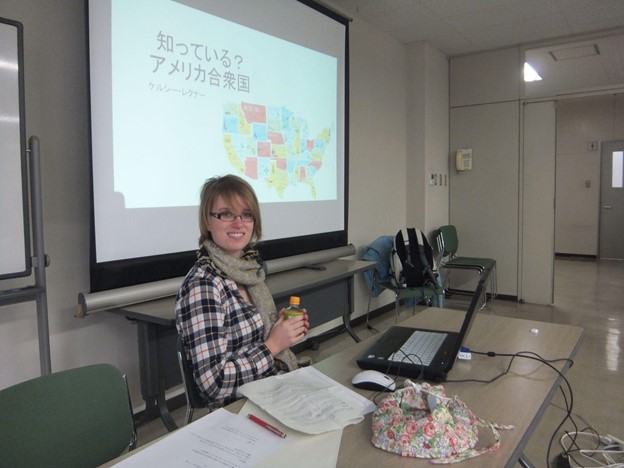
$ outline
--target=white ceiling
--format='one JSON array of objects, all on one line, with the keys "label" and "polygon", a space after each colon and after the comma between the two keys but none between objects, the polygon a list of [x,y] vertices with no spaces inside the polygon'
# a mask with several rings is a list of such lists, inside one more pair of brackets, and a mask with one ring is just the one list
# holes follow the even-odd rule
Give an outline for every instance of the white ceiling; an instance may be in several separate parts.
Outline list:
[{"label": "white ceiling", "polygon": [[[354,18],[359,18],[384,31],[403,43],[425,41],[449,57],[494,49],[516,46],[527,46],[527,57],[545,80],[529,85],[540,95],[555,81],[560,86],[566,81],[565,89],[583,89],[624,83],[624,0],[321,0],[327,5]],[[565,60],[554,60],[551,52],[585,45],[598,47],[599,55]],[[598,38],[595,40],[583,40],[587,37]],[[549,47],[540,46],[547,43]]]},{"label": "white ceiling", "polygon": [[439,50],[450,56],[547,40],[624,27],[624,1],[620,0],[322,0],[327,4],[355,17],[361,18],[406,44],[419,41],[426,41]]}]

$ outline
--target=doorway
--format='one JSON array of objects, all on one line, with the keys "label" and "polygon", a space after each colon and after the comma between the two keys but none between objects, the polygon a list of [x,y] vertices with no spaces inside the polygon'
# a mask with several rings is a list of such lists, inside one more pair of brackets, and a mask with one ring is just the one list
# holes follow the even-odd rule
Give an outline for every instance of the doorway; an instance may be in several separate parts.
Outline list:
[{"label": "doorway", "polygon": [[604,142],[601,145],[601,159],[599,229],[599,259],[624,259],[624,244],[621,240],[621,235],[624,229],[624,140]]}]

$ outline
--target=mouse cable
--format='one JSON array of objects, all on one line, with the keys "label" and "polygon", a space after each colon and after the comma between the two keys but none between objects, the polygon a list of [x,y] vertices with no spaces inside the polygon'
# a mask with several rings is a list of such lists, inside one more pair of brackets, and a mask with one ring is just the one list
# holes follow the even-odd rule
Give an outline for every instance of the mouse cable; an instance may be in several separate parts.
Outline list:
[{"label": "mouse cable", "polygon": [[[420,372],[416,380],[421,380],[424,376],[424,364],[421,357],[418,355],[411,353],[408,354],[400,349],[395,352],[395,354],[399,352],[403,354],[403,358],[399,361],[399,365],[397,371],[397,375],[400,375],[401,366],[405,363],[408,362],[414,365],[420,366]],[[418,360],[417,363],[412,360],[412,357]],[[390,370],[391,364],[390,362],[388,365],[388,371]]]},{"label": "mouse cable", "polygon": [[[424,374],[424,369],[422,359],[417,355],[409,354],[409,355],[405,353],[400,350],[396,351],[401,351],[404,357],[399,361],[399,365],[396,374],[400,375],[401,366],[404,362],[408,362],[415,365],[419,365],[421,367],[421,371],[416,380],[420,380]],[[378,405],[377,400],[379,396],[383,395],[387,387],[385,389],[380,391],[375,394],[372,401],[377,407]],[[386,370],[386,374],[389,375],[392,364],[390,361]],[[419,362],[419,364],[413,361],[411,357],[416,358]],[[396,379],[392,379],[396,383]]]}]

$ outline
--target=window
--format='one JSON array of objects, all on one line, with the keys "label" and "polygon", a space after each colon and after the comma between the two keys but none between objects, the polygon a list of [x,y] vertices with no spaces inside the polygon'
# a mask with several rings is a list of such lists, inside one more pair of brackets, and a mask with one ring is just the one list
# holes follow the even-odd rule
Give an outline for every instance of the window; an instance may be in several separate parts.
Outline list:
[{"label": "window", "polygon": [[612,188],[623,188],[624,168],[624,151],[614,151],[612,154]]}]

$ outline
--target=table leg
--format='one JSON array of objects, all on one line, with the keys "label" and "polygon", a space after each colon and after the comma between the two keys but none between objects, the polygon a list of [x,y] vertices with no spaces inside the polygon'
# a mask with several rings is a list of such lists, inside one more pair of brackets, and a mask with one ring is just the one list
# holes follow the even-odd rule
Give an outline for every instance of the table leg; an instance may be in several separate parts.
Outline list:
[{"label": "table leg", "polygon": [[143,421],[149,421],[159,416],[170,433],[178,428],[167,406],[165,392],[166,386],[165,379],[160,378],[159,358],[158,347],[158,326],[147,322],[137,321],[139,356],[141,393],[146,405]]},{"label": "table leg", "polygon": [[164,394],[158,396],[147,398],[146,403],[145,414],[143,418],[145,422],[150,421],[159,416],[169,433],[175,431],[178,427],[169,411]]},{"label": "table leg", "polygon": [[351,319],[352,312],[354,307],[354,295],[353,276],[348,278],[348,292],[349,296],[347,305],[345,305],[343,316],[343,323],[346,330],[355,342],[359,343],[361,340],[352,328],[350,323]]},{"label": "table leg", "polygon": [[519,463],[522,468],[535,468],[535,466],[523,453],[522,455],[518,460],[518,465]]}]

